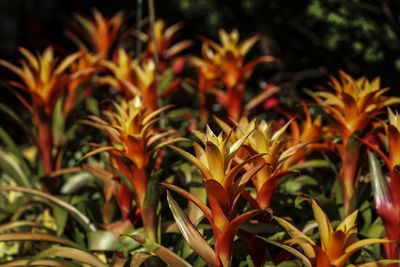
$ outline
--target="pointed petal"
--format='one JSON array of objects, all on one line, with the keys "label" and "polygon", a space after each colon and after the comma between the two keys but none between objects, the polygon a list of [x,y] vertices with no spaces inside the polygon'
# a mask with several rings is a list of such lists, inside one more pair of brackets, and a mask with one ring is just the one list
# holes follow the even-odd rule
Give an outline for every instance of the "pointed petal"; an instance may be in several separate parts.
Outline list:
[{"label": "pointed petal", "polygon": [[392,242],[391,240],[377,239],[365,239],[357,242],[346,248],[341,257],[333,262],[331,263],[336,266],[340,266],[344,265],[344,264],[350,256],[358,250],[365,246],[375,244],[391,243]]},{"label": "pointed petal", "polygon": [[25,74],[24,73],[22,69],[4,60],[0,59],[0,65],[7,68],[13,72],[17,75],[22,79],[24,79]]},{"label": "pointed petal", "polygon": [[205,165],[198,159],[191,154],[177,147],[173,146],[168,146],[179,153],[194,164],[199,168],[203,175],[206,180],[213,179],[212,175]]},{"label": "pointed petal", "polygon": [[321,246],[324,251],[326,251],[328,247],[330,239],[331,234],[332,235],[333,231],[328,217],[327,216],[313,199],[312,201],[312,207],[315,218],[318,224],[320,234],[321,238]]},{"label": "pointed petal", "polygon": [[308,258],[312,258],[316,256],[316,254],[314,250],[314,248],[316,245],[312,240],[294,226],[288,222],[278,217],[274,217],[274,218],[288,233],[293,239],[300,238],[305,242],[302,242],[301,244],[297,242],[301,247]]},{"label": "pointed petal", "polygon": [[31,66],[36,70],[39,71],[39,64],[37,60],[33,54],[28,50],[23,47],[19,47],[18,49],[25,57],[28,61]]},{"label": "pointed petal", "polygon": [[107,151],[113,150],[118,151],[114,148],[116,147],[110,146],[104,146],[106,147],[101,147],[94,150],[88,153],[82,157],[80,161],[81,161],[89,157],[102,152]]},{"label": "pointed petal", "polygon": [[244,40],[239,44],[239,48],[238,48],[241,55],[246,55],[249,51],[259,39],[259,36],[257,35],[253,35],[253,36],[248,38]]},{"label": "pointed petal", "polygon": [[62,73],[64,71],[80,56],[80,52],[79,52],[72,54],[65,58],[58,66],[53,73],[57,75]]},{"label": "pointed petal", "polygon": [[223,158],[219,149],[216,145],[209,141],[207,141],[205,150],[207,158],[208,164],[208,168],[214,179],[218,181],[218,182],[222,182],[224,178],[225,174],[224,167],[224,162]]}]

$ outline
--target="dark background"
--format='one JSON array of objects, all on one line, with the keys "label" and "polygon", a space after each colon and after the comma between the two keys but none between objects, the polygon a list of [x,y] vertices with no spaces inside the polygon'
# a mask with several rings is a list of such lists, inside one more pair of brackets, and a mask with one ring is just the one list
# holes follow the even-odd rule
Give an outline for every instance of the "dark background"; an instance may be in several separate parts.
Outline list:
[{"label": "dark background", "polygon": [[[205,35],[217,41],[219,27],[228,30],[238,28],[242,38],[254,33],[260,33],[262,37],[249,56],[253,57],[267,54],[279,57],[281,62],[273,67],[260,67],[255,75],[274,83],[288,82],[294,90],[300,91],[304,88],[313,88],[318,84],[326,85],[327,77],[319,71],[323,69],[336,75],[339,68],[356,77],[367,75],[370,79],[381,75],[383,85],[392,87],[391,94],[398,94],[400,63],[400,25],[399,21],[400,1],[336,0],[236,0],[226,1],[204,0],[155,0],[156,15],[166,20],[169,25],[179,21],[185,22],[182,38],[196,39],[196,45],[190,49],[189,53],[198,54],[200,49],[198,35]],[[57,53],[64,54],[74,51],[76,47],[64,36],[65,29],[75,13],[90,15],[93,7],[97,8],[107,17],[122,9],[131,16],[127,25],[135,27],[136,15],[136,1],[100,1],[78,0],[59,1],[51,0],[0,0],[0,57],[15,62],[20,58],[17,49],[20,45],[34,51],[41,51],[49,45],[54,45]],[[10,79],[10,72],[0,68],[0,76],[3,81]],[[148,15],[146,1],[144,1],[143,10],[144,17]],[[0,96],[3,100],[8,97],[8,93],[1,92]]]}]

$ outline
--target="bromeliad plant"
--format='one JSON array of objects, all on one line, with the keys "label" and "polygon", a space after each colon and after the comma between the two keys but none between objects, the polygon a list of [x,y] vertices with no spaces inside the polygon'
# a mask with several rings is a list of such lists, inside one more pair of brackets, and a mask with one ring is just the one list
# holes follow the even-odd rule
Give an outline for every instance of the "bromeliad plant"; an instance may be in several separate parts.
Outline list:
[{"label": "bromeliad plant", "polygon": [[[270,121],[275,109],[269,109],[266,114],[250,114],[250,110],[285,86],[268,84],[265,91],[251,100],[242,108],[244,92],[254,69],[261,62],[272,61],[272,57],[261,57],[249,62],[245,57],[259,38],[255,35],[240,42],[238,31],[219,31],[221,45],[203,37],[201,57],[181,55],[192,42],[177,40],[183,23],[168,26],[160,19],[141,41],[149,41],[143,53],[133,55],[129,42],[120,43],[130,32],[141,38],[146,35],[132,29],[125,32],[125,17],[121,11],[109,19],[94,10],[92,17],[76,16],[74,36],[69,35],[78,45],[80,51],[57,61],[51,46],[41,54],[34,55],[24,48],[19,48],[25,59],[14,65],[0,59],[0,64],[17,75],[20,81],[11,81],[11,85],[24,91],[14,92],[33,118],[33,127],[22,125],[32,137],[33,144],[15,142],[5,126],[0,128],[0,266],[42,265],[63,266],[139,266],[146,260],[145,266],[161,266],[155,254],[171,266],[221,266],[287,266],[291,256],[281,249],[291,252],[307,266],[342,266],[348,262],[362,266],[376,266],[399,263],[400,219],[399,169],[400,161],[400,116],[389,110],[389,125],[372,118],[385,112],[387,107],[400,102],[399,98],[389,98],[382,95],[389,89],[380,89],[379,78],[371,82],[364,78],[355,80],[341,71],[339,79],[331,78],[331,84],[335,92],[317,91],[313,95],[334,123],[326,124],[319,109],[302,104],[304,116],[296,116],[298,109],[290,105],[302,101],[286,101],[285,112],[276,107],[287,118],[284,123]],[[171,150],[159,151],[163,147],[181,139],[173,137],[175,132],[190,135],[188,130],[197,128],[197,114],[190,105],[196,101],[188,98],[196,95],[193,85],[200,90],[200,118],[204,123],[212,114],[210,93],[225,107],[231,117],[216,119],[223,132],[217,135],[207,126],[205,133],[192,131],[201,142],[193,143],[194,154],[175,146]],[[314,201],[312,205],[317,223],[313,222],[305,206],[297,205],[300,194],[315,197],[334,208],[328,213],[339,218],[342,208],[340,193],[335,186],[336,163],[315,158],[321,149],[337,152],[342,160],[341,181],[347,216],[335,230],[324,213]],[[370,175],[359,161],[360,147],[355,135],[386,162],[388,176],[384,176],[379,162],[370,151]],[[271,207],[276,215],[295,218],[296,226],[280,218],[276,219],[293,238],[284,244],[279,243],[286,233],[270,219]],[[377,245],[355,253],[362,246],[381,242],[389,260],[374,262],[384,257]],[[170,212],[160,200],[159,180],[163,180]],[[172,195],[177,193],[189,200],[186,213]],[[183,72],[186,60],[197,70],[197,84],[193,81],[192,72]],[[115,101],[101,114],[98,105],[104,97]],[[355,240],[364,236],[377,238],[385,235],[396,242],[373,239]],[[0,109],[18,120],[18,116],[0,102]],[[371,177],[376,210],[367,189]],[[166,102],[179,106],[164,116]],[[188,159],[187,163],[177,160],[175,151]],[[78,124],[77,116],[84,116],[86,125]],[[181,181],[185,189],[166,182]],[[172,94],[179,84],[184,89],[178,94]],[[354,223],[359,213],[359,230],[359,236]],[[82,157],[89,162],[75,166]],[[93,150],[78,146],[86,142]],[[356,187],[358,174],[362,187]],[[303,234],[296,228],[305,225]],[[371,145],[369,141],[376,141],[380,146]],[[105,87],[117,90],[99,91]],[[307,237],[308,231],[314,231],[313,236]],[[302,170],[299,178],[291,178]],[[321,235],[320,243],[313,237]],[[355,202],[349,201],[356,192]],[[276,106],[276,100],[266,106]],[[387,152],[382,144],[389,144]],[[103,134],[94,136],[100,129]]]},{"label": "bromeliad plant", "polygon": [[157,241],[156,214],[157,201],[154,198],[159,194],[154,188],[154,183],[149,182],[153,171],[150,167],[155,152],[165,145],[180,140],[176,138],[163,139],[170,137],[174,132],[173,130],[158,132],[154,125],[158,120],[157,115],[170,107],[165,107],[152,112],[145,108],[140,98],[136,97],[128,102],[124,100],[119,104],[115,103],[114,105],[116,112],[108,111],[104,111],[105,120],[95,116],[89,116],[89,120],[85,120],[86,123],[102,130],[107,134],[109,144],[105,146],[93,144],[97,148],[85,155],[85,158],[101,152],[107,151],[110,156],[110,160],[113,167],[126,177],[128,181],[123,181],[120,177],[122,191],[118,191],[116,197],[119,202],[122,213],[128,215],[132,209],[130,195],[126,189],[131,186],[133,189],[133,197],[139,211],[147,238]]},{"label": "bromeliad plant", "polygon": [[[72,81],[68,84],[68,88],[66,94],[65,101],[63,107],[63,113],[65,117],[68,117],[69,113],[74,109],[79,102],[79,100],[89,95],[94,87],[93,77],[97,74],[101,72],[102,69],[99,63],[100,61],[100,57],[98,54],[94,54],[88,51],[82,46],[79,53],[79,58],[74,62],[70,66],[70,70],[72,74]],[[83,86],[83,90],[79,90],[79,86]]]},{"label": "bromeliad plant", "polygon": [[[273,134],[273,124],[263,120],[259,123],[254,119],[249,122],[246,117],[242,117],[236,124],[237,128],[230,136],[231,140],[240,140],[244,136],[248,136],[247,140],[239,152],[238,159],[242,160],[249,155],[262,154],[263,156],[256,159],[247,165],[265,164],[265,165],[252,179],[255,188],[256,194],[255,198],[245,191],[242,192],[248,201],[256,208],[260,208],[264,209],[270,207],[274,193],[282,177],[292,172],[285,163],[297,152],[306,146],[308,142],[298,142],[290,147],[288,145],[288,141],[281,138],[292,121],[291,120]],[[227,133],[230,129],[229,125],[221,120],[217,120],[222,129]]]},{"label": "bromeliad plant", "polygon": [[346,214],[350,214],[354,207],[351,207],[351,200],[357,188],[357,177],[358,163],[360,147],[359,143],[354,139],[353,135],[363,138],[371,131],[373,118],[383,112],[383,109],[394,104],[400,103],[400,98],[396,97],[389,97],[382,95],[390,89],[388,88],[381,88],[379,77],[370,82],[366,77],[362,77],[356,80],[341,70],[339,74],[340,81],[331,76],[330,86],[334,89],[334,93],[326,91],[321,91],[313,92],[312,95],[330,117],[333,123],[332,128],[333,135],[340,135],[341,142],[336,144],[342,163],[339,177],[342,191],[344,208]]},{"label": "bromeliad plant", "polygon": [[17,97],[30,113],[35,121],[37,129],[37,137],[33,137],[33,142],[37,147],[42,164],[47,175],[61,166],[55,166],[56,161],[53,155],[54,144],[53,135],[52,120],[53,110],[56,103],[73,80],[73,78],[68,71],[68,67],[79,57],[79,53],[71,54],[58,63],[58,58],[54,57],[53,47],[49,47],[41,54],[36,57],[26,49],[21,47],[19,50],[26,59],[21,60],[21,67],[0,59],[0,64],[15,73],[23,82],[11,81],[9,82],[12,86],[21,89],[29,94],[32,104],[25,100],[18,92],[14,92]]},{"label": "bromeliad plant", "polygon": [[201,51],[202,58],[196,57],[188,57],[189,63],[196,69],[197,73],[197,87],[199,95],[199,115],[201,121],[205,121],[208,119],[208,115],[207,94],[211,92],[217,88],[220,81],[218,77],[222,76],[218,67],[217,57],[212,53],[207,43],[203,42],[202,46]]},{"label": "bromeliad plant", "polygon": [[[242,114],[242,104],[247,81],[252,74],[256,66],[263,62],[270,62],[276,60],[270,56],[263,56],[245,63],[245,57],[254,44],[258,41],[259,37],[256,35],[239,42],[239,33],[236,29],[229,33],[221,29],[219,32],[219,37],[222,45],[218,44],[207,38],[202,37],[203,43],[202,50],[203,58],[194,57],[190,58],[191,63],[198,69],[199,77],[199,90],[203,95],[205,90],[211,90],[216,95],[218,100],[227,110],[228,115],[236,120],[238,120]],[[222,82],[225,92],[216,88],[206,88],[206,86],[217,78],[220,85]]]},{"label": "bromeliad plant", "polygon": [[[321,245],[319,246],[311,239],[290,223],[281,218],[275,217],[276,221],[283,227],[292,238],[292,239],[285,241],[286,244],[300,246],[312,266],[319,267],[342,267],[352,254],[366,245],[387,243],[391,242],[390,240],[374,239],[364,239],[356,242],[357,236],[356,220],[359,212],[358,209],[349,215],[333,230],[328,217],[322,210],[314,200],[312,200],[312,208],[318,227],[321,241]],[[373,263],[367,263],[356,266],[380,266],[377,261]]]},{"label": "bromeliad plant", "polygon": [[[264,209],[260,209],[250,210],[236,217],[236,206],[242,191],[247,182],[265,165],[261,163],[242,173],[246,164],[251,162],[262,156],[262,154],[255,155],[246,159],[241,163],[235,166],[232,164],[237,153],[251,132],[235,142],[229,145],[229,137],[224,137],[222,131],[218,136],[213,133],[211,129],[207,126],[206,134],[202,134],[201,139],[204,144],[205,148],[194,142],[193,145],[196,155],[195,156],[177,147],[171,146],[174,150],[178,152],[198,167],[202,174],[202,181],[206,191],[209,204],[209,207],[196,197],[190,193],[176,186],[164,183],[164,186],[182,195],[195,204],[200,208],[211,225],[213,231],[214,241],[214,251],[210,249],[206,241],[200,235],[193,224],[185,225],[182,220],[182,215],[177,217],[176,205],[170,201],[170,205],[180,230],[191,247],[211,266],[231,266],[231,255],[232,243],[237,232],[240,226],[251,218],[257,215],[269,212]],[[201,240],[203,245],[199,247],[198,240]],[[188,234],[189,229],[192,234]]]},{"label": "bromeliad plant", "polygon": [[86,51],[91,51],[98,55],[99,59],[105,59],[109,58],[114,50],[117,43],[126,37],[126,32],[124,33],[122,29],[126,18],[122,11],[118,12],[108,19],[103,16],[96,8],[93,12],[93,18],[83,16],[79,14],[75,14],[75,21],[71,21],[72,27],[66,34],[79,48],[84,47]]},{"label": "bromeliad plant", "polygon": [[[183,22],[177,23],[167,27],[165,21],[161,19],[157,19],[154,26],[154,31],[157,49],[158,63],[157,69],[161,74],[170,66],[172,62],[178,58],[180,53],[194,44],[191,40],[184,40],[176,42],[175,41],[179,35],[179,31],[183,28]],[[155,53],[153,37],[152,31],[150,28],[144,36],[147,42],[147,46],[141,55],[141,59],[145,62],[149,60],[155,60]]]},{"label": "bromeliad plant", "polygon": [[398,191],[400,180],[400,172],[399,168],[400,160],[399,156],[400,150],[399,142],[400,134],[400,117],[397,112],[395,114],[388,108],[389,122],[388,126],[385,124],[386,133],[388,141],[389,157],[384,154],[379,148],[363,140],[361,141],[382,157],[387,166],[389,173],[390,181],[388,182],[382,171],[380,164],[375,155],[371,152],[368,153],[370,169],[370,174],[372,181],[372,185],[377,212],[384,222],[388,238],[396,241],[386,246],[386,254],[389,259],[399,259],[400,255],[399,245],[400,237],[400,230],[398,226],[400,225],[400,195]]},{"label": "bromeliad plant", "polygon": [[124,49],[120,48],[116,58],[116,62],[105,60],[101,63],[114,74],[110,76],[101,77],[99,81],[113,86],[121,92],[126,100],[132,99],[136,96],[140,96],[143,102],[143,105],[152,111],[157,110],[158,106],[157,98],[158,96],[158,89],[156,79],[156,67],[153,60],[149,59],[140,63],[138,59],[133,59],[132,55],[129,55]]},{"label": "bromeliad plant", "polygon": [[[308,143],[307,146],[303,147],[299,149],[285,161],[283,169],[288,169],[300,161],[305,160],[306,157],[312,153],[319,150],[322,151],[331,151],[333,146],[328,138],[324,138],[324,135],[326,135],[327,129],[322,124],[322,118],[319,114],[314,120],[311,116],[307,106],[303,101],[302,106],[304,113],[304,118],[294,119],[290,124],[290,134],[287,138],[287,147],[293,147],[300,143]],[[290,114],[285,113],[286,117],[290,119]]]}]

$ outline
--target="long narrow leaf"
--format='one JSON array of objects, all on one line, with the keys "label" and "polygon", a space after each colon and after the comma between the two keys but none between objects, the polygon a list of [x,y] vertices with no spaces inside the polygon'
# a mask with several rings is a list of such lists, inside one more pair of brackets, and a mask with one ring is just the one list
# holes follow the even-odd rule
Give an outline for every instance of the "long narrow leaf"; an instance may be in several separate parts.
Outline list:
[{"label": "long narrow leaf", "polygon": [[3,232],[10,230],[14,230],[20,227],[41,227],[43,226],[39,224],[34,222],[28,221],[14,221],[0,225],[0,233]]},{"label": "long narrow leaf", "polygon": [[174,200],[169,191],[167,191],[167,200],[172,213],[177,224],[179,229],[191,248],[210,266],[219,266],[215,261],[216,257],[214,252],[207,242],[200,233],[187,216],[182,210],[179,206],[177,202]]},{"label": "long narrow leaf", "polygon": [[4,190],[7,191],[12,191],[10,190],[22,192],[34,195],[40,197],[44,198],[50,201],[64,209],[74,217],[81,225],[86,231],[96,231],[96,227],[91,223],[88,217],[87,217],[83,214],[77,209],[73,206],[68,203],[57,198],[49,194],[33,189],[15,186],[1,186],[0,191]]},{"label": "long narrow leaf", "polygon": [[13,155],[17,157],[19,165],[21,166],[21,168],[28,177],[31,175],[31,171],[29,167],[20,150],[13,140],[5,130],[1,127],[0,128],[0,137],[2,141],[3,141],[7,148]]},{"label": "long narrow leaf", "polygon": [[4,152],[0,150],[0,165],[1,169],[8,174],[11,178],[15,179],[15,181],[18,185],[30,188],[32,187],[31,183],[19,165],[9,156]]},{"label": "long narrow leaf", "polygon": [[71,267],[75,266],[74,264],[62,262],[57,260],[49,259],[38,260],[31,263],[29,259],[17,259],[19,260],[14,260],[0,264],[0,267],[17,267],[26,266],[29,262],[29,266],[45,266],[64,267]]},{"label": "long narrow leaf", "polygon": [[302,254],[297,250],[287,245],[271,240],[266,239],[265,237],[259,236],[258,237],[266,242],[279,247],[287,251],[297,258],[303,262],[305,266],[310,267],[312,267],[312,265],[308,258]]},{"label": "long narrow leaf", "polygon": [[50,234],[40,233],[22,232],[18,232],[20,233],[12,233],[0,234],[0,242],[13,241],[45,241],[62,244],[63,245],[67,245],[73,247],[79,248],[80,247],[76,244],[68,240],[63,239]]},{"label": "long narrow leaf", "polygon": [[93,255],[85,251],[74,248],[58,246],[56,247],[52,247],[48,249],[41,252],[33,257],[27,264],[29,265],[37,260],[41,260],[50,256],[60,257],[63,258],[70,259],[84,263],[96,267],[106,267],[108,266]]},{"label": "long narrow leaf", "polygon": [[132,238],[143,246],[150,252],[154,253],[155,254],[166,263],[172,266],[177,267],[191,267],[191,265],[182,258],[180,257],[170,250],[159,244],[155,242],[138,235],[127,235]]},{"label": "long narrow leaf", "polygon": [[202,201],[192,194],[174,185],[165,183],[160,183],[164,186],[169,189],[178,193],[182,196],[191,201],[202,210],[202,211],[210,223],[211,224],[214,226],[212,214],[210,208],[202,202]]}]

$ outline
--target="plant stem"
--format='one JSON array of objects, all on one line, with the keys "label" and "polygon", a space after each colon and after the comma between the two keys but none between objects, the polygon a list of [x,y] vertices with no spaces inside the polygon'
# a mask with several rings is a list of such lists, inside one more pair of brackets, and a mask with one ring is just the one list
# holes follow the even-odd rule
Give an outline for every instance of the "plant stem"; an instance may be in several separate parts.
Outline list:
[{"label": "plant stem", "polygon": [[[157,89],[158,106],[162,108],[162,96],[160,90],[160,85],[159,64],[159,59],[157,43],[156,35],[155,30],[155,15],[154,0],[148,0],[148,4],[149,12],[150,22],[152,33],[152,38],[154,50],[154,54],[153,54],[156,67],[155,68],[156,83]],[[164,112],[160,113],[160,129],[164,129],[165,127]]]},{"label": "plant stem", "polygon": [[38,124],[38,141],[40,157],[46,174],[50,173],[54,170],[52,161],[53,139],[52,127],[51,118],[44,116],[40,121]]},{"label": "plant stem", "polygon": [[[136,13],[136,27],[138,32],[140,33],[142,30],[142,26],[143,0],[137,0]],[[136,39],[136,56],[139,60],[140,59],[139,55],[141,54],[142,50],[142,43],[139,37],[139,35]]]},{"label": "plant stem", "polygon": [[349,141],[340,153],[342,160],[342,167],[340,173],[340,177],[341,181],[340,181],[342,192],[343,198],[343,202],[345,214],[347,216],[353,211],[354,207],[352,207],[352,198],[355,193],[356,189],[356,185],[354,184],[356,177],[359,156],[359,152],[360,148],[359,143],[353,140],[349,140]]}]

